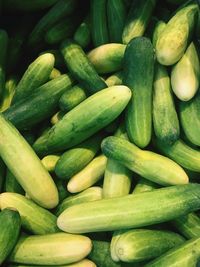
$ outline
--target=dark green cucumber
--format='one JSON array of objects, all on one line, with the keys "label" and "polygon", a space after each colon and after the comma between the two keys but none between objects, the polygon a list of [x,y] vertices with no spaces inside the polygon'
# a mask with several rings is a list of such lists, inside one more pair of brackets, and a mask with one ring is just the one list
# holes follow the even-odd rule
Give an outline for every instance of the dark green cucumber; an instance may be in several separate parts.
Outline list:
[{"label": "dark green cucumber", "polygon": [[17,103],[12,106],[4,112],[4,116],[9,120],[19,129],[28,129],[49,117],[56,112],[59,100],[62,94],[69,88],[70,88],[73,83],[72,78],[68,75],[62,75],[57,78],[50,81],[36,89],[34,91],[31,95],[23,99]]},{"label": "dark green cucumber", "polygon": [[142,148],[146,147],[149,143],[151,139],[152,129],[152,99],[153,87],[154,65],[154,52],[153,47],[149,39],[145,37],[136,37],[128,44],[126,49],[123,63],[124,67],[124,72],[123,83],[131,89],[133,93],[131,100],[128,106],[126,117],[126,122],[127,132],[130,140],[138,146]]},{"label": "dark green cucumber", "polygon": [[5,67],[7,55],[8,41],[8,36],[6,31],[1,29],[0,30],[0,49],[1,53],[0,58],[0,101],[1,101],[3,94],[3,93],[5,89]]},{"label": "dark green cucumber", "polygon": [[51,153],[57,151],[62,151],[75,145],[79,144],[103,128],[119,116],[129,102],[131,95],[130,89],[125,86],[113,86],[100,91],[91,96],[85,100],[68,113],[42,137],[37,139],[33,146],[36,152],[41,154],[46,153]]},{"label": "dark green cucumber", "polygon": [[90,16],[88,15],[79,26],[76,30],[73,36],[73,38],[75,41],[77,43],[83,48],[87,47],[90,43],[91,39],[91,29],[90,20]]},{"label": "dark green cucumber", "polygon": [[45,9],[55,4],[58,0],[29,0],[27,3],[27,0],[5,0],[7,1],[3,1],[3,4],[4,8],[12,9],[16,10],[29,11],[35,11]]},{"label": "dark green cucumber", "polygon": [[183,185],[173,186],[156,190],[151,192],[147,192],[140,194],[134,194],[122,197],[98,200],[94,202],[84,203],[71,207],[66,210],[58,217],[57,224],[60,229],[72,233],[80,233],[104,231],[110,231],[124,229],[137,228],[155,224],[171,220],[187,214],[200,208],[200,201],[199,197],[200,191],[200,184],[189,184]]},{"label": "dark green cucumber", "polygon": [[2,192],[4,184],[6,171],[6,167],[2,159],[0,157],[0,194]]},{"label": "dark green cucumber", "polygon": [[98,91],[107,87],[105,83],[97,73],[94,67],[90,61],[88,59],[85,53],[79,45],[74,42],[70,40],[67,40],[62,43],[61,47],[61,51],[64,57],[65,61],[66,64],[69,70],[78,81],[90,92],[93,93]]},{"label": "dark green cucumber", "polygon": [[142,36],[144,33],[151,17],[153,11],[156,4],[156,0],[134,0],[132,3],[127,19],[125,25],[122,36],[123,43],[127,44],[134,38],[138,36]]},{"label": "dark green cucumber", "polygon": [[71,195],[67,190],[66,188],[66,184],[64,184],[62,180],[57,179],[55,182],[58,190],[59,198],[59,203],[65,199],[67,197]]},{"label": "dark green cucumber", "polygon": [[176,111],[172,93],[170,85],[170,80],[167,71],[165,67],[157,63],[154,80],[153,103],[153,119],[154,131],[157,138],[169,144],[174,143],[179,137],[180,133],[178,116]]},{"label": "dark green cucumber", "polygon": [[20,216],[18,212],[10,209],[6,209],[1,212],[0,213],[0,260],[0,264],[2,264],[6,259],[9,254],[10,254],[17,242],[20,230],[21,225],[21,221]]},{"label": "dark green cucumber", "polygon": [[106,7],[107,3],[107,0],[92,0],[90,1],[91,9],[90,7],[91,17],[91,30],[93,43],[94,47],[101,46],[99,45],[105,44],[109,42],[109,38],[107,20],[107,11]]},{"label": "dark green cucumber", "polygon": [[18,182],[15,177],[9,170],[10,169],[7,169],[5,181],[4,188],[5,192],[11,192],[18,193],[24,195],[25,193],[24,189],[21,186]]}]

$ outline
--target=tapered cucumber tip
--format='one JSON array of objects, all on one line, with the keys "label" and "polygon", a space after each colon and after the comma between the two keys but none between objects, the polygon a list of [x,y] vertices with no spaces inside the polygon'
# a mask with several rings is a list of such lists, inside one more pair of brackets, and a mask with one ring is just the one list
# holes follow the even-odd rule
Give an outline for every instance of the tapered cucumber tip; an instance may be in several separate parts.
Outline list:
[{"label": "tapered cucumber tip", "polygon": [[75,182],[72,178],[68,183],[67,186],[67,190],[71,193],[75,193],[79,192],[78,188],[79,186],[76,182],[76,180]]},{"label": "tapered cucumber tip", "polygon": [[50,65],[54,65],[55,61],[55,56],[51,53],[45,53],[39,56],[39,60],[41,60],[44,64],[44,62],[48,65],[49,64]]}]

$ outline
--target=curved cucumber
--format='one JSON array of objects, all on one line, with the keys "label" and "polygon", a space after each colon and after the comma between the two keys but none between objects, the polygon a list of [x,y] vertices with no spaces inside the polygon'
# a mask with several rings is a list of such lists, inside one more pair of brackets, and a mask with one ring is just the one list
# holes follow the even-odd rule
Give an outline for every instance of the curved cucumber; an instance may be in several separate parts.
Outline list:
[{"label": "curved cucumber", "polygon": [[128,136],[130,140],[140,147],[143,148],[149,144],[151,138],[152,128],[152,99],[153,87],[154,65],[154,52],[153,47],[149,39],[145,37],[137,37],[132,40],[127,46],[125,53],[123,64],[124,64],[124,76],[123,80],[124,84],[130,88],[133,92],[131,100],[128,106],[126,117],[126,124]]},{"label": "curved cucumber", "polygon": [[85,140],[117,118],[124,109],[128,103],[130,99],[131,95],[130,89],[125,86],[114,86],[106,89],[102,90],[91,96],[81,103],[68,113],[42,137],[37,139],[33,146],[35,150],[39,153],[50,153],[54,151],[64,150],[65,149],[73,146]]},{"label": "curved cucumber", "polygon": [[8,170],[10,169],[7,169],[6,177],[5,179],[4,188],[5,192],[11,192],[18,193],[24,195],[25,193],[23,189],[16,179],[14,175]]},{"label": "curved cucumber", "polygon": [[6,31],[1,29],[0,30],[0,49],[1,53],[0,58],[0,99],[1,101],[5,88],[5,74],[6,60],[7,56],[8,42],[8,35]]}]

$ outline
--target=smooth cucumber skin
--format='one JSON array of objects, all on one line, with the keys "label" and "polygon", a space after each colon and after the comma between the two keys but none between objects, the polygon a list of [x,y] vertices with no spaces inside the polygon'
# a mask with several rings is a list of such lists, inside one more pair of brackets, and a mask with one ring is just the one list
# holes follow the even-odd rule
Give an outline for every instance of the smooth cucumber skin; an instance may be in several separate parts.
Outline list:
[{"label": "smooth cucumber skin", "polygon": [[133,144],[128,141],[121,138],[111,136],[104,139],[101,146],[104,154],[108,157],[118,161],[129,169],[135,172],[141,176],[154,182],[165,186],[169,185],[184,184],[188,183],[188,177],[184,170],[175,162],[168,158],[154,152],[141,150]]},{"label": "smooth cucumber skin", "polygon": [[4,209],[6,210],[0,212],[0,230],[1,228],[0,235],[0,264],[2,264],[10,253],[16,244],[17,242],[20,231],[21,225],[21,221],[20,216],[18,212],[10,209]]},{"label": "smooth cucumber skin", "polygon": [[148,180],[144,178],[140,178],[138,182],[134,188],[133,192],[131,193],[136,194],[146,192],[148,192],[154,190],[156,187],[157,189],[157,184],[154,183],[149,180]]},{"label": "smooth cucumber skin", "polygon": [[3,93],[5,89],[5,67],[7,55],[8,43],[8,35],[6,31],[1,29],[0,30],[0,48],[1,52],[0,59],[0,100],[2,99]]},{"label": "smooth cucumber skin", "polygon": [[57,163],[60,157],[59,155],[48,155],[44,157],[41,161],[47,171],[52,172],[56,171],[55,170],[56,163]]},{"label": "smooth cucumber skin", "polygon": [[163,65],[173,65],[183,56],[195,24],[197,18],[198,8],[197,4],[191,4],[180,10],[173,16],[167,24],[165,28],[158,39],[156,45],[156,54],[158,62]]},{"label": "smooth cucumber skin", "polygon": [[29,96],[23,99],[17,103],[12,106],[3,113],[5,117],[19,129],[28,129],[54,114],[57,110],[58,102],[61,96],[67,89],[71,87],[73,83],[73,79],[67,74],[64,74],[59,77],[48,82],[38,88]]},{"label": "smooth cucumber skin", "polygon": [[23,228],[31,233],[36,234],[41,234],[41,235],[58,232],[59,231],[57,227],[56,222],[57,219],[55,215],[51,214],[51,212],[41,207],[36,204],[31,200],[27,198],[26,197],[16,193],[12,193],[6,192],[8,193],[2,193],[0,196],[0,205],[1,210],[3,210],[10,207],[18,211],[21,217],[21,223]]},{"label": "smooth cucumber skin", "polygon": [[16,178],[22,187],[35,202],[43,207],[47,208],[51,208],[55,207],[58,203],[58,194],[57,189],[52,178],[45,169],[40,161],[40,160],[31,147],[12,124],[6,120],[2,114],[0,116],[0,155],[7,166]]},{"label": "smooth cucumber skin", "polygon": [[153,87],[154,65],[154,52],[153,47],[149,39],[145,37],[137,37],[130,41],[126,48],[123,63],[124,68],[124,72],[123,83],[130,88],[133,93],[132,97],[127,109],[126,118],[126,126],[129,139],[138,146],[142,148],[146,147],[149,143],[151,138],[152,130],[152,99]]},{"label": "smooth cucumber skin", "polygon": [[147,192],[140,194],[134,194],[122,197],[108,199],[104,199],[93,202],[79,204],[79,205],[71,207],[66,210],[58,217],[57,224],[60,229],[72,233],[80,233],[104,231],[110,231],[124,229],[137,228],[168,221],[187,214],[191,212],[199,209],[200,203],[199,197],[200,185],[196,184],[183,185],[173,186],[156,190],[151,192]]},{"label": "smooth cucumber skin", "polygon": [[162,32],[165,28],[166,27],[166,23],[164,21],[160,20],[156,23],[153,33],[152,39],[152,43],[155,48],[156,46],[156,44],[159,37]]},{"label": "smooth cucumber skin", "polygon": [[179,139],[180,132],[178,116],[176,111],[173,97],[170,84],[170,80],[167,71],[167,69],[163,66],[157,63],[156,68],[154,81],[153,102],[153,119],[154,131],[157,138],[169,144],[173,143]]},{"label": "smooth cucumber skin", "polygon": [[64,233],[55,233],[55,234],[28,236],[22,237],[18,240],[17,244],[11,254],[10,253],[9,261],[15,263],[47,265],[59,265],[70,264],[79,261],[83,259],[90,253],[92,246],[91,240],[87,237],[79,235],[75,235]]},{"label": "smooth cucumber skin", "polygon": [[65,60],[67,67],[74,77],[75,78],[80,82],[80,84],[84,86],[89,92],[94,93],[98,91],[107,87],[105,83],[97,73],[94,67],[90,61],[81,47],[73,41],[69,40],[65,40],[61,45],[61,51]]},{"label": "smooth cucumber skin", "polygon": [[122,85],[123,73],[124,72],[121,71],[117,72],[114,74],[108,77],[105,81],[108,87],[116,85]]},{"label": "smooth cucumber skin", "polygon": [[8,170],[10,169],[7,169],[6,174],[6,176],[4,186],[4,191],[7,192],[11,192],[18,193],[24,195],[25,193],[23,189],[16,179],[14,175]]},{"label": "smooth cucumber skin", "polygon": [[129,102],[131,95],[130,89],[125,86],[114,86],[103,90],[89,97],[69,112],[55,125],[42,137],[37,139],[33,146],[37,153],[49,153],[69,148],[75,145],[80,143],[88,138],[103,128],[119,116]]},{"label": "smooth cucumber skin", "polygon": [[81,47],[85,48],[90,44],[91,40],[91,33],[90,16],[88,15],[79,26],[74,33],[73,38],[77,44],[78,43]]},{"label": "smooth cucumber skin", "polygon": [[128,44],[133,38],[143,35],[145,31],[150,19],[156,3],[156,0],[137,0],[133,1],[127,18],[125,24],[122,36],[122,40],[124,44]]}]

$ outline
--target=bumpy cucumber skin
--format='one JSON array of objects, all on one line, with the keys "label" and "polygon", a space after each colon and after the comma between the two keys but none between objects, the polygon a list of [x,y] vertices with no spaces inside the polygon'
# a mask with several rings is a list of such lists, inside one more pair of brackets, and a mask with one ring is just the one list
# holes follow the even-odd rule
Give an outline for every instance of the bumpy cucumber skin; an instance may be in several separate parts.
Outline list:
[{"label": "bumpy cucumber skin", "polygon": [[4,211],[0,212],[0,230],[1,228],[0,235],[0,264],[2,264],[7,257],[11,252],[15,245],[16,245],[20,231],[21,225],[21,221],[20,216],[18,212],[10,209],[5,209]]},{"label": "bumpy cucumber skin", "polygon": [[154,52],[153,47],[149,39],[145,37],[136,37],[128,44],[126,49],[123,63],[124,67],[124,74],[123,83],[131,89],[133,93],[131,100],[128,106],[126,117],[126,126],[129,139],[138,146],[142,148],[146,147],[149,143],[151,138],[152,130],[152,100],[153,86],[154,64]]},{"label": "bumpy cucumber skin", "polygon": [[1,100],[3,93],[5,89],[5,68],[7,52],[8,44],[8,35],[6,31],[4,30],[0,30],[0,49],[1,53],[0,58],[0,100]]},{"label": "bumpy cucumber skin", "polygon": [[200,185],[196,184],[189,184],[185,185],[179,185],[155,190],[155,191],[115,198],[98,200],[94,202],[84,203],[71,207],[66,210],[58,217],[57,224],[61,230],[73,233],[80,233],[104,231],[110,231],[124,229],[137,228],[163,222],[168,221],[187,214],[191,212],[199,209],[200,205],[199,195]]}]

